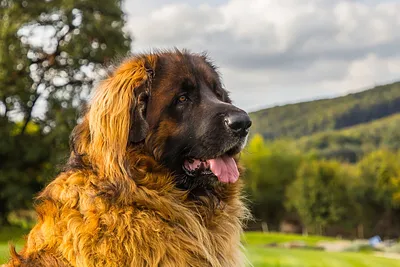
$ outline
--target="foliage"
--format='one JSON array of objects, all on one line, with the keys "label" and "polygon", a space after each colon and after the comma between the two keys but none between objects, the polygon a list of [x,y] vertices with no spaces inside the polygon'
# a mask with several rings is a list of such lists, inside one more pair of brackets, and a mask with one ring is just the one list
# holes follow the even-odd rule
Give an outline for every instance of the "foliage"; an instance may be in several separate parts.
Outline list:
[{"label": "foliage", "polygon": [[121,10],[121,0],[107,1],[100,5],[95,0],[41,0],[35,1],[5,0],[0,2],[0,87],[0,224],[10,210],[30,207],[32,196],[41,189],[48,179],[54,175],[58,165],[68,156],[68,137],[78,118],[79,106],[83,106],[95,81],[107,72],[103,64],[109,64],[112,58],[117,55],[123,56],[128,52],[130,45],[130,37],[123,32],[124,16]]},{"label": "foliage", "polygon": [[252,132],[261,134],[266,139],[273,139],[286,137],[297,138],[323,131],[342,129],[362,123],[366,123],[378,119],[400,112],[400,82],[395,83],[382,86],[378,86],[372,89],[342,97],[300,103],[281,106],[265,109],[252,113],[251,117],[253,121]]},{"label": "foliage", "polygon": [[252,204],[252,210],[257,219],[261,219],[267,222],[276,229],[285,212],[284,207],[285,187],[292,182],[295,177],[296,170],[301,160],[299,153],[286,143],[284,141],[266,144],[260,135],[256,135],[249,143],[245,153],[243,153],[241,159],[246,169],[244,179],[246,182],[246,189]]},{"label": "foliage", "polygon": [[333,131],[326,131],[309,136],[300,138],[296,143],[300,151],[308,151],[321,158],[336,159],[349,162],[355,162],[359,160],[365,155],[378,149],[389,149],[395,151],[400,149],[400,114],[396,114],[374,121],[358,125],[345,129]]},{"label": "foliage", "polygon": [[[277,142],[296,149],[305,155],[295,169],[295,176],[289,186],[283,182],[279,184],[280,178],[279,174],[267,173],[267,169],[258,174],[247,172],[246,178],[249,182],[256,178],[257,191],[254,184],[249,192],[264,196],[267,202],[271,202],[263,193],[274,195],[274,191],[268,181],[273,181],[281,186],[279,192],[284,192],[287,198],[272,196],[279,201],[285,200],[286,205],[281,214],[287,214],[291,211],[295,211],[310,231],[320,233],[333,233],[338,232],[352,236],[359,235],[381,234],[385,236],[398,237],[400,233],[400,174],[399,170],[400,130],[400,82],[397,82],[339,98],[320,100],[271,108],[252,113],[253,133],[259,141],[262,135],[272,145]],[[254,203],[255,215],[269,222],[269,217],[277,214],[260,215],[259,210],[267,206],[257,207]],[[286,152],[276,150],[270,157],[285,156]],[[248,161],[261,162],[260,158],[267,156],[254,156]],[[292,165],[288,163],[288,169],[292,170]],[[280,169],[286,171],[285,167],[281,165]],[[252,169],[256,163],[250,163]],[[275,202],[276,207],[282,207]],[[282,219],[285,215],[277,217]]]},{"label": "foliage", "polygon": [[385,150],[377,150],[366,156],[358,163],[358,165],[360,172],[360,176],[362,177],[360,186],[365,194],[368,194],[372,197],[368,200],[378,203],[386,209],[390,209],[396,206],[393,201],[394,194],[398,188],[394,182],[400,177],[400,156],[396,153]]},{"label": "foliage", "polygon": [[343,203],[349,203],[350,196],[347,194],[346,185],[349,179],[353,177],[347,177],[346,173],[341,172],[340,163],[335,161],[321,161],[313,160],[303,162],[299,167],[297,171],[296,180],[288,187],[286,192],[287,196],[287,206],[296,210],[306,227],[313,227],[315,232],[319,234],[323,234],[322,229],[328,225],[335,223],[342,219],[349,211],[350,206],[343,205]]},{"label": "foliage", "polygon": [[358,185],[355,189],[358,192],[357,201],[363,207],[359,211],[359,215],[366,225],[373,226],[375,231],[379,231],[386,236],[395,237],[399,236],[399,224],[400,212],[397,197],[400,191],[398,180],[400,176],[400,158],[398,153],[385,150],[377,150],[367,155],[357,164],[360,174],[360,181]]},{"label": "foliage", "polygon": [[378,150],[366,155],[356,164],[350,164],[332,160],[320,159],[311,155],[302,155],[296,150],[291,140],[286,141],[280,140],[272,142],[267,142],[259,135],[255,135],[250,141],[246,151],[242,156],[242,160],[246,167],[244,178],[253,213],[256,219],[267,222],[270,229],[276,230],[281,220],[293,218],[293,214],[297,214],[303,224],[310,233],[325,234],[342,234],[350,236],[361,236],[378,234],[395,237],[400,235],[400,163],[400,153],[384,150]]}]

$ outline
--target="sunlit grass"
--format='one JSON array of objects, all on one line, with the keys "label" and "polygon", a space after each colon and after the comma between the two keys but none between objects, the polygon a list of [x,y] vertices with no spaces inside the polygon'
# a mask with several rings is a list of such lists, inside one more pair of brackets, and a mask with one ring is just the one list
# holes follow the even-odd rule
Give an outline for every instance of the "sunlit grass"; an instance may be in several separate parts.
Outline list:
[{"label": "sunlit grass", "polygon": [[320,236],[311,236],[289,235],[278,233],[273,233],[247,232],[242,239],[246,247],[247,253],[249,259],[255,267],[376,267],[400,267],[400,261],[377,257],[371,254],[359,253],[348,253],[330,252],[311,250],[297,249],[274,248],[267,246],[274,243],[279,244],[296,241],[301,241],[310,246],[314,246],[321,241],[333,241],[336,239]]},{"label": "sunlit grass", "polygon": [[247,247],[247,253],[249,259],[255,267],[400,267],[400,261],[396,260],[377,257],[369,254],[357,253],[352,253],[330,252],[293,249],[269,248],[251,245]]},{"label": "sunlit grass", "polygon": [[243,243],[249,245],[265,245],[273,243],[279,244],[288,242],[297,241],[301,241],[310,246],[314,246],[321,241],[332,241],[337,239],[321,236],[306,236],[290,234],[274,233],[249,232],[247,232],[242,239]]},{"label": "sunlit grass", "polygon": [[0,227],[0,264],[4,263],[8,260],[9,254],[9,243],[16,245],[17,249],[17,250],[22,248],[24,242],[23,240],[23,236],[27,234],[29,230],[20,228],[18,227]]}]

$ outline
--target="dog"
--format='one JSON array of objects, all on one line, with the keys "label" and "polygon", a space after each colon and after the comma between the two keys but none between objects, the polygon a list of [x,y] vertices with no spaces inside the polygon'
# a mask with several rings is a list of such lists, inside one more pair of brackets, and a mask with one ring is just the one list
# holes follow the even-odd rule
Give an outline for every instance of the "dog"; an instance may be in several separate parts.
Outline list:
[{"label": "dog", "polygon": [[246,261],[240,239],[244,222],[250,216],[241,194],[242,182],[239,178],[241,170],[237,165],[238,154],[245,146],[251,122],[247,113],[232,104],[215,67],[206,55],[176,50],[169,50],[135,55],[122,62],[96,89],[90,105],[79,124],[74,128],[70,139],[71,153],[65,168],[38,196],[36,206],[38,221],[27,237],[25,246],[19,254],[13,248],[8,266],[152,266],[232,267],[244,266]]}]

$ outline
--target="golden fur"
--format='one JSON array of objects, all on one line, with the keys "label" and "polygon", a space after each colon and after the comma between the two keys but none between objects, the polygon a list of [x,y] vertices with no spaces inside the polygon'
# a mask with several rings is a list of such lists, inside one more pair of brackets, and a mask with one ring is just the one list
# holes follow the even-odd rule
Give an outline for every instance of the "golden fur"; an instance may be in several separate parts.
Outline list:
[{"label": "golden fur", "polygon": [[[158,54],[152,54],[133,57],[124,62],[110,77],[103,81],[97,89],[91,105],[81,124],[74,129],[75,141],[74,150],[71,154],[70,162],[76,160],[78,155],[82,155],[82,164],[92,168],[72,168],[63,172],[40,193],[37,206],[38,222],[28,235],[25,247],[19,254],[13,250],[11,259],[7,266],[172,266],[214,267],[231,266],[245,266],[245,259],[241,247],[240,238],[242,231],[242,222],[248,214],[240,195],[242,183],[222,184],[215,189],[219,197],[218,204],[214,199],[202,196],[195,200],[189,198],[188,193],[175,187],[172,174],[157,162],[155,158],[144,153],[142,147],[127,146],[131,117],[130,111],[133,104],[135,90],[146,83],[149,78],[146,71],[149,66],[154,69],[157,63]],[[160,136],[158,143],[161,150],[163,140]]]}]

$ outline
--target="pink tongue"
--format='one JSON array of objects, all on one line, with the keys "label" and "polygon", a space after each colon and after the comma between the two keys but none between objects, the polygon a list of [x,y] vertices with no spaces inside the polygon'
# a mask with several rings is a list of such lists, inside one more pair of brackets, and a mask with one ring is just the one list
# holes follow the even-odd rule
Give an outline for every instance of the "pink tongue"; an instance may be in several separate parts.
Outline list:
[{"label": "pink tongue", "polygon": [[210,166],[210,170],[217,176],[219,181],[221,182],[228,183],[234,183],[238,180],[239,176],[239,172],[236,163],[232,157],[224,156],[213,159],[207,160]]}]

